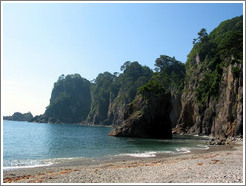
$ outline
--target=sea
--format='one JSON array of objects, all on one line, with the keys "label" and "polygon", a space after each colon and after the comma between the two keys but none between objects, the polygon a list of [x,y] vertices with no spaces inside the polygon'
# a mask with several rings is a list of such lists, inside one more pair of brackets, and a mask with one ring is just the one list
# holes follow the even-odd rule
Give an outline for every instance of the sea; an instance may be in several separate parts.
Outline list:
[{"label": "sea", "polygon": [[29,168],[31,167],[48,166],[71,161],[83,162],[108,160],[119,157],[130,157],[143,158],[154,157],[161,153],[168,154],[188,153],[193,149],[207,149],[208,147],[205,142],[208,137],[195,136],[173,135],[173,139],[149,139],[126,137],[118,137],[108,136],[108,133],[113,129],[112,127],[98,126],[91,126],[72,124],[57,124],[37,123],[14,121],[9,121],[3,120],[2,127],[3,132],[2,139],[3,160],[2,165],[3,169]]}]

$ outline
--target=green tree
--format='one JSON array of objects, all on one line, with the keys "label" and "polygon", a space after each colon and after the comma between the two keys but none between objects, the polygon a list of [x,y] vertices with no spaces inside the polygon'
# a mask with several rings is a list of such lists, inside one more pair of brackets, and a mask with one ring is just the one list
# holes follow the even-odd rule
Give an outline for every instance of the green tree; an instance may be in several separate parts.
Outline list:
[{"label": "green tree", "polygon": [[202,43],[206,42],[207,40],[208,42],[208,35],[205,28],[203,28],[199,31],[201,32],[198,32],[198,38],[197,39],[193,39],[193,44]]},{"label": "green tree", "polygon": [[179,61],[174,58],[176,57],[170,57],[166,55],[161,55],[159,59],[158,57],[155,62],[155,72],[150,80],[143,86],[138,89],[139,93],[147,95],[150,92],[160,95],[168,91],[173,92],[171,93],[176,94],[180,92],[183,88],[183,83],[185,76],[185,65]]}]

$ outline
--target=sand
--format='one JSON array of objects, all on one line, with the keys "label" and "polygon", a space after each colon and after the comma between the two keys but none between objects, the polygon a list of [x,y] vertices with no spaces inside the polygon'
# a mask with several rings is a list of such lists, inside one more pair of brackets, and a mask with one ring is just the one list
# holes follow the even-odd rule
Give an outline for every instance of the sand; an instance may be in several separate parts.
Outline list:
[{"label": "sand", "polygon": [[124,157],[113,159],[108,159],[103,161],[87,162],[88,163],[77,161],[71,162],[45,167],[28,168],[22,169],[3,170],[3,183],[129,183],[162,183],[162,184],[177,183],[244,183],[244,176],[243,172],[244,168],[243,163],[243,159],[244,155],[243,150],[243,142],[239,141],[229,145],[212,146],[206,150],[194,150],[189,153],[185,153],[177,155],[171,154],[160,154],[155,157],[142,158]]}]

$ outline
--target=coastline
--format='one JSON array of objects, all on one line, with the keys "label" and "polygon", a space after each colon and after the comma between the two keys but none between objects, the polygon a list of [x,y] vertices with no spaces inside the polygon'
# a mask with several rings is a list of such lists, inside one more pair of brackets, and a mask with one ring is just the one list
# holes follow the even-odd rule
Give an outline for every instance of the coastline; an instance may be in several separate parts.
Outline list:
[{"label": "coastline", "polygon": [[137,157],[125,156],[99,161],[80,161],[80,160],[61,163],[48,166],[29,168],[11,169],[3,170],[3,183],[243,183],[244,179],[243,176],[243,141],[238,141],[228,145],[212,146],[208,149],[198,150],[193,150],[189,153],[169,154],[158,154],[154,157],[145,157],[141,158]]}]

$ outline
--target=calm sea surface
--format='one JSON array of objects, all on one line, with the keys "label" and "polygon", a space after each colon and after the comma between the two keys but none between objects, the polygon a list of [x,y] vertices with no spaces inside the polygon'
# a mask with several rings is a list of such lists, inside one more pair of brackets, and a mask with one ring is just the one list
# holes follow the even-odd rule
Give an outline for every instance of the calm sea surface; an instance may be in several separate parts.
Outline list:
[{"label": "calm sea surface", "polygon": [[133,156],[141,158],[152,157],[159,153],[185,153],[194,148],[207,148],[203,137],[185,136],[174,135],[172,140],[145,139],[133,138],[119,138],[106,135],[113,129],[109,127],[102,127],[67,124],[55,124],[35,123],[11,121],[3,121],[3,168],[6,169],[10,168],[29,167],[48,165],[54,164],[61,161],[71,159],[100,159],[119,156]]}]

